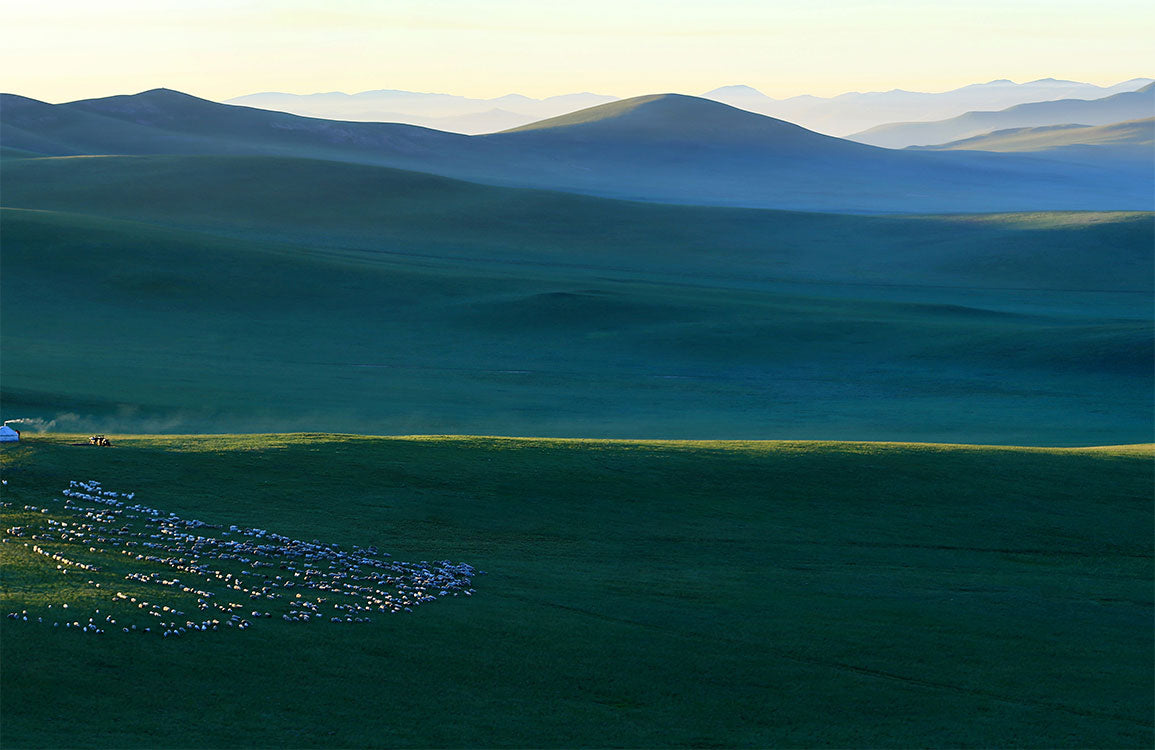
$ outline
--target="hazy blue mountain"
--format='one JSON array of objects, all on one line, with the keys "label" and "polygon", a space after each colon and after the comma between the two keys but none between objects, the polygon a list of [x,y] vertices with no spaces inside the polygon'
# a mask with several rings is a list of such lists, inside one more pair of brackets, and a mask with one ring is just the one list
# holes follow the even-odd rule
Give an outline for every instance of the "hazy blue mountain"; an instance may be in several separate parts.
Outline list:
[{"label": "hazy blue mountain", "polygon": [[[392,118],[372,118],[373,121],[394,122],[403,122],[449,132],[465,134],[481,134],[498,132],[531,122],[535,119],[520,113],[498,108],[494,108],[485,111],[439,117],[422,118],[407,116]],[[365,117],[366,122],[372,119]]]},{"label": "hazy blue mountain", "polygon": [[1120,93],[1096,100],[1067,99],[1023,104],[994,112],[970,112],[950,119],[932,122],[902,122],[879,126],[850,136],[851,140],[891,148],[942,144],[1003,129],[1071,124],[1104,125],[1155,116],[1155,84],[1150,83],[1135,91]]},{"label": "hazy blue mountain", "polygon": [[462,114],[431,117],[416,116],[398,112],[379,111],[375,110],[352,113],[340,119],[355,122],[394,123],[413,125],[458,134],[482,134],[496,132],[526,124],[534,119],[524,115],[496,108],[484,111]]},{"label": "hazy blue mountain", "polygon": [[818,134],[795,125],[698,98],[668,94],[619,101],[481,138],[487,142],[498,142],[523,156],[537,154],[523,163],[532,164],[534,184],[624,198],[712,204],[827,210],[889,211],[1028,210],[1031,204],[1088,208],[1092,204],[1143,209],[1151,206],[1147,179],[1131,173],[1075,168],[1012,155],[957,153],[934,154],[942,159],[926,159],[931,153],[895,152]]},{"label": "hazy blue mountain", "polygon": [[1155,117],[1105,125],[1091,126],[1072,124],[1005,129],[944,144],[910,148],[930,150],[977,150],[1007,152],[1045,152],[1073,146],[1091,146],[1132,150],[1138,148],[1149,148],[1155,144]]},{"label": "hazy blue mountain", "polygon": [[405,123],[465,134],[490,133],[615,100],[616,97],[587,93],[570,94],[538,99],[515,94],[489,99],[481,99],[436,93],[426,93],[391,90],[379,90],[350,94],[336,92],[302,95],[274,92],[259,93],[232,98],[224,103],[248,106],[317,118],[356,121]]},{"label": "hazy blue mountain", "polygon": [[839,153],[875,153],[874,149],[864,148],[859,144],[815,133],[792,123],[759,115],[699,98],[675,94],[659,94],[623,100],[555,117],[486,137],[491,140],[513,137],[526,141],[548,140],[557,143],[629,143],[641,146],[669,142],[686,143],[691,142],[729,148],[772,150],[794,154],[832,150]]},{"label": "hazy blue mountain", "polygon": [[1036,157],[1101,168],[1108,168],[1120,174],[1130,172],[1134,179],[1155,183],[1155,117],[1101,126],[1086,126],[1073,124],[1002,130],[942,145],[910,148],[916,150],[954,151],[967,150],[1028,154]]},{"label": "hazy blue mountain", "polygon": [[[6,150],[15,149],[45,155],[68,155],[114,153],[138,153],[151,142],[162,138],[152,127],[121,120],[112,121],[98,114],[88,112],[83,107],[70,105],[53,105],[33,99],[12,94],[0,94],[0,141]],[[137,95],[142,101],[147,95]]]},{"label": "hazy blue mountain", "polygon": [[1155,120],[1150,118],[1105,126],[1055,126],[1044,128],[1011,129],[939,146],[925,147],[911,147],[911,150],[941,151],[986,151],[1013,154],[1090,169],[1104,170],[1114,175],[1116,179],[1137,185],[1155,185]]},{"label": "hazy blue mountain", "polygon": [[165,89],[54,106],[18,97],[0,107],[5,147],[50,155],[95,154],[254,154],[315,158],[396,167],[498,185],[541,188],[658,202],[856,212],[913,212],[1112,209],[1149,209],[1149,181],[1124,172],[1055,163],[1015,154],[892,151],[821,135],[792,124],[699,98],[669,94],[614,102],[493,135],[471,137],[401,124],[339,122],[214,103]]},{"label": "hazy blue mountain", "polygon": [[762,114],[790,121],[819,132],[843,136],[884,124],[909,121],[932,121],[954,117],[970,111],[999,110],[1022,103],[1066,99],[1096,99],[1138,89],[1152,82],[1151,78],[1136,78],[1106,87],[1085,83],[1048,78],[1021,84],[1004,79],[971,85],[940,93],[915,92],[898,89],[882,92],[851,92],[828,98],[805,95],[776,100],[749,86],[726,86],[704,93],[703,97]]},{"label": "hazy blue mountain", "polygon": [[0,136],[6,146],[50,155],[167,153],[172,154],[277,154],[349,161],[419,160],[469,140],[465,136],[402,124],[349,123],[309,118],[251,108],[223,105],[166,89],[156,89],[134,95],[116,96],[54,105],[8,94],[0,95]]}]

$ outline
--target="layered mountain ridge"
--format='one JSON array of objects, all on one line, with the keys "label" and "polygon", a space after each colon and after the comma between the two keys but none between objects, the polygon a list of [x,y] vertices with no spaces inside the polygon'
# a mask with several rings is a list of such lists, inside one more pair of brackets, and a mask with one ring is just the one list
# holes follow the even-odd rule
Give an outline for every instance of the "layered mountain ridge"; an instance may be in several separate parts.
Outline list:
[{"label": "layered mountain ridge", "polygon": [[972,111],[951,119],[931,122],[912,122],[887,124],[848,136],[855,141],[891,148],[942,144],[999,130],[1014,128],[1070,124],[1105,125],[1155,116],[1155,83],[1150,83],[1139,89],[1093,100],[1069,99],[1028,103],[997,111]]},{"label": "layered mountain ridge", "polygon": [[892,151],[821,135],[795,125],[700,98],[671,94],[647,96],[606,104],[497,134],[471,137],[403,124],[331,121],[215,103],[164,88],[136,94],[53,105],[7,94],[0,106],[0,136],[6,149],[40,155],[145,154],[236,154],[290,156],[396,167],[495,185],[542,188],[646,201],[804,210],[866,212],[939,212],[1104,209],[1146,210],[1151,206],[1148,185],[1131,174],[1007,154]]},{"label": "layered mountain ridge", "polygon": [[[1108,86],[1048,78],[1019,84],[1005,79],[968,85],[944,92],[919,92],[900,89],[870,92],[849,92],[829,97],[807,95],[773,98],[748,85],[721,86],[699,96],[768,116],[783,119],[826,134],[843,136],[880,125],[905,121],[930,121],[957,116],[973,110],[997,110],[1023,103],[1067,98],[1094,99],[1137,89],[1153,80],[1149,78],[1136,78]],[[493,133],[620,99],[614,96],[586,92],[535,99],[517,94],[481,99],[446,94],[383,89],[357,93],[329,92],[309,94],[266,92],[230,98],[224,102],[326,119],[406,123],[467,134]]]}]

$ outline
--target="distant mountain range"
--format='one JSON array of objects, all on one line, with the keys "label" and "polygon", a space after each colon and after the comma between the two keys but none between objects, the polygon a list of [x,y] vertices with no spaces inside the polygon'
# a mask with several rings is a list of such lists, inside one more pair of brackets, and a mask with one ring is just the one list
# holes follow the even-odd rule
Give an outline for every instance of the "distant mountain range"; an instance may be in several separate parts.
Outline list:
[{"label": "distant mountain range", "polygon": [[[1108,87],[1048,78],[1021,84],[1003,79],[938,93],[911,92],[899,89],[883,92],[853,92],[827,98],[804,95],[777,100],[745,85],[726,86],[704,93],[701,97],[799,124],[811,130],[841,136],[891,122],[940,120],[975,110],[997,110],[1022,103],[1072,98],[1094,99],[1137,89],[1154,79],[1136,78]],[[572,94],[536,99],[515,94],[489,99],[479,99],[436,93],[424,93],[394,90],[379,90],[350,94],[334,92],[301,95],[275,92],[266,92],[237,97],[224,102],[325,119],[405,123],[465,134],[492,133],[616,100],[617,97],[588,93]]]},{"label": "distant mountain range", "polygon": [[465,134],[491,133],[616,100],[617,97],[587,93],[572,94],[536,99],[515,94],[489,99],[480,99],[435,93],[425,93],[394,90],[376,90],[352,94],[336,92],[301,95],[273,92],[260,93],[232,98],[223,103],[247,106],[317,118],[366,122],[388,122],[409,124]]},{"label": "distant mountain range", "polygon": [[1106,87],[1085,83],[1047,78],[1020,84],[1004,79],[966,86],[942,93],[911,92],[899,89],[883,92],[847,93],[829,98],[800,96],[777,100],[747,86],[728,86],[705,93],[703,97],[792,122],[822,133],[844,136],[884,124],[908,121],[933,121],[957,116],[972,111],[1000,110],[1017,104],[1064,99],[1097,99],[1138,89],[1154,81],[1150,78],[1136,78]]},{"label": "distant mountain range", "polygon": [[943,144],[1004,129],[1072,124],[1089,125],[1105,125],[1155,116],[1155,83],[1150,83],[1138,90],[1094,100],[1069,99],[1024,104],[993,112],[970,112],[955,118],[932,122],[916,122],[888,124],[849,136],[851,140],[889,148]]},{"label": "distant mountain range", "polygon": [[494,185],[530,187],[655,202],[849,212],[932,212],[1109,209],[1150,209],[1150,181],[1144,172],[1043,160],[1029,156],[961,151],[893,151],[818,134],[792,124],[700,98],[668,94],[617,101],[496,134],[472,137],[401,124],[338,122],[215,103],[164,89],[137,94],[54,105],[8,94],[0,104],[0,139],[9,154],[71,155],[90,154],[195,154],[292,156],[395,167]]}]

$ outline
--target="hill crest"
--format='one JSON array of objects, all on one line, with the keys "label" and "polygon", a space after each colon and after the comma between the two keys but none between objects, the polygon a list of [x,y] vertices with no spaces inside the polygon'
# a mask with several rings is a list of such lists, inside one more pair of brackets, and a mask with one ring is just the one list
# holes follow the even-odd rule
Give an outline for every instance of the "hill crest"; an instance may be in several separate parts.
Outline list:
[{"label": "hill crest", "polygon": [[635,97],[592,107],[485,137],[499,139],[534,135],[569,140],[604,138],[617,141],[688,142],[726,146],[740,145],[762,147],[780,145],[795,148],[809,145],[814,148],[850,148],[861,152],[874,149],[819,134],[788,122],[708,99],[680,94],[665,93]]}]

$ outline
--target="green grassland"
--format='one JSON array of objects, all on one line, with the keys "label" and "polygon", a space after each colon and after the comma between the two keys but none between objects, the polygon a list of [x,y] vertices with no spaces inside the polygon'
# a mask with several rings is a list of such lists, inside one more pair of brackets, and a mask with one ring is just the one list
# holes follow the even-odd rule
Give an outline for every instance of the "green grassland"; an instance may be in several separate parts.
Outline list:
[{"label": "green grassland", "polygon": [[53,429],[132,432],[333,431],[378,434],[440,433],[639,438],[897,439],[930,442],[1079,445],[1150,441],[1152,215],[1141,213],[1064,213],[921,217],[870,217],[655,205],[483,186],[384,168],[286,158],[148,156],[5,160],[2,258],[3,417],[40,418]]},{"label": "green grassland", "polygon": [[[157,508],[213,523],[252,525],[300,538],[381,548],[402,560],[459,559],[485,570],[471,599],[449,599],[365,625],[296,625],[269,619],[250,629],[172,639],[118,634],[92,635],[1,619],[0,741],[5,747],[738,746],[852,746],[1149,747],[1152,742],[1152,447],[1053,449],[880,443],[654,442],[435,437],[381,438],[322,435],[114,437],[112,449],[71,445],[79,436],[38,437],[0,448],[4,479],[3,527],[43,521],[62,511],[59,493],[73,479],[95,479]],[[2,545],[2,609],[45,613],[52,602],[88,603],[81,577],[65,576],[11,538]],[[113,580],[131,564],[112,554],[101,574]],[[49,508],[49,514],[25,513],[25,503]]]}]

